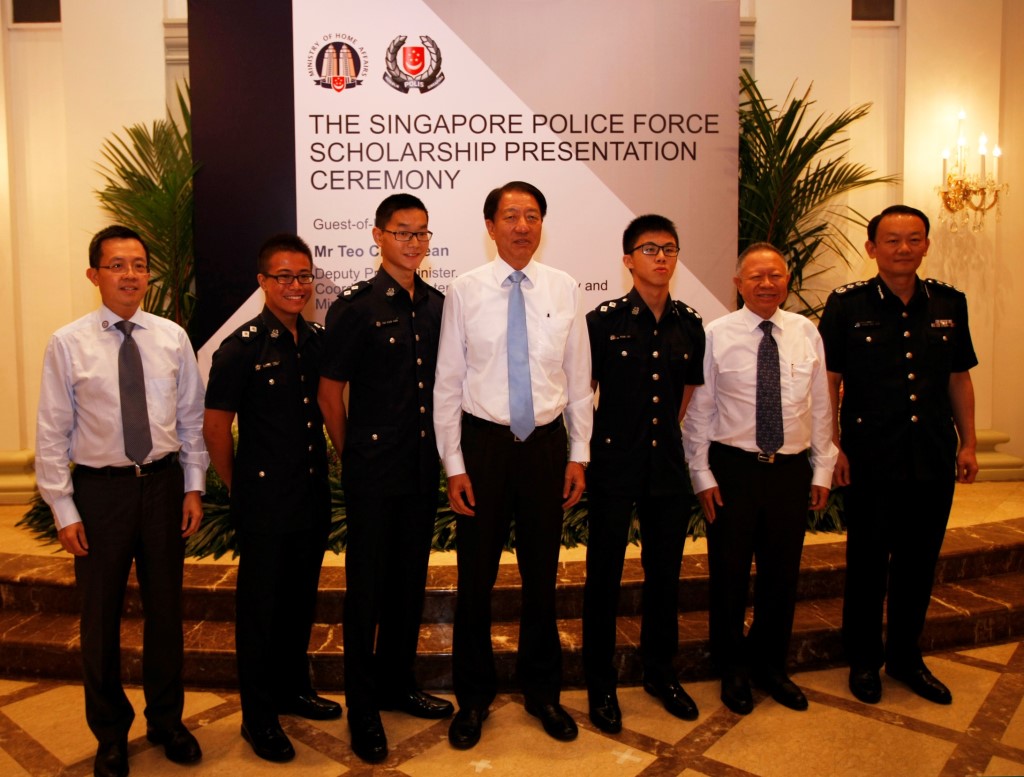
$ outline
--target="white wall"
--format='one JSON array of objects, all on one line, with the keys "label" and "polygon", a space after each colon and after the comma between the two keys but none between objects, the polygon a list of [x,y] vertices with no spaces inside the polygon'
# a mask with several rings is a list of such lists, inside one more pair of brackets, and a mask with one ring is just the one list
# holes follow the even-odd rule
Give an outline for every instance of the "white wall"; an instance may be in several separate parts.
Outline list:
[{"label": "white wall", "polygon": [[0,381],[0,453],[27,452],[34,446],[34,424],[42,356],[49,333],[97,305],[98,296],[85,277],[88,239],[106,222],[93,193],[102,183],[96,169],[103,139],[124,126],[164,116],[164,0],[107,0],[103,3],[63,3],[61,25],[5,27],[2,64],[6,109],[4,155],[11,165],[0,220],[9,222],[9,253],[0,264],[0,278],[11,283],[12,306],[3,305],[6,334],[0,352],[4,366],[16,366],[17,385],[6,378]]}]

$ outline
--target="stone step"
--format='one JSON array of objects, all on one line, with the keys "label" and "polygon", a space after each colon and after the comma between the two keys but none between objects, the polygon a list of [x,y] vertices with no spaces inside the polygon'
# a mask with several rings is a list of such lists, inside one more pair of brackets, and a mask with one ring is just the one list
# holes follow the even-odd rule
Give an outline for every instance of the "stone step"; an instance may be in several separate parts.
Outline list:
[{"label": "stone step", "polygon": [[[1024,518],[1016,518],[972,527],[951,528],[947,533],[936,573],[937,584],[1024,570]],[[79,611],[73,561],[68,555],[39,556],[0,553],[0,604],[4,610],[74,614]],[[228,564],[186,564],[184,579],[184,618],[193,621],[233,621],[236,565]],[[845,574],[845,545],[842,541],[804,547],[797,599],[824,599],[842,596]],[[445,624],[453,621],[457,575],[454,566],[430,566],[422,622],[426,624]],[[708,608],[707,556],[692,552],[689,545],[684,555],[679,604],[681,612],[701,612]],[[560,564],[556,604],[559,618],[572,619],[581,617],[585,562],[575,561]],[[316,621],[331,625],[341,623],[345,591],[345,570],[334,566],[322,569]],[[501,565],[493,595],[493,613],[496,621],[518,618],[519,605],[519,574],[514,564]],[[639,614],[643,573],[639,558],[625,560],[619,610],[622,617]],[[126,617],[137,617],[143,612],[133,575],[125,602]]]},{"label": "stone step", "polygon": [[[927,650],[960,648],[1018,637],[1024,630],[1024,518],[947,531],[922,647]],[[0,672],[55,677],[79,677],[77,604],[72,561],[67,557],[0,554]],[[235,685],[233,602],[235,568],[230,565],[186,565],[186,682],[191,685],[219,687]],[[812,668],[842,661],[839,634],[844,566],[843,542],[807,546],[802,559],[799,599],[790,658],[793,668]],[[420,647],[419,678],[425,688],[450,688],[451,617],[454,609],[455,568],[431,567]],[[685,556],[681,593],[679,669],[686,680],[708,677],[706,556],[691,553]],[[344,592],[344,570],[332,567],[324,569],[320,604],[310,648],[318,687],[340,690],[344,682],[340,623]],[[565,685],[582,684],[580,648],[583,562],[567,562],[560,566],[558,596],[559,625],[565,652]],[[513,689],[514,654],[517,642],[518,574],[514,565],[502,565],[495,593],[493,636],[500,680],[504,689]],[[638,560],[628,559],[625,565],[617,657],[623,683],[639,682],[639,602],[642,571]],[[127,600],[123,628],[124,675],[131,681],[140,681],[142,619],[136,591]]]},{"label": "stone step", "polygon": [[[921,647],[927,652],[972,646],[1018,638],[1024,633],[1024,571],[936,584]],[[71,614],[5,610],[0,613],[0,673],[74,679],[80,676],[78,618]],[[798,602],[789,663],[793,671],[842,663],[840,632],[842,598],[805,599]],[[230,687],[236,685],[233,624],[227,620],[185,622],[185,683],[191,686]],[[421,630],[418,667],[419,680],[424,688],[450,689],[451,625],[430,623]],[[309,649],[317,688],[340,691],[344,686],[342,637],[339,624],[315,624]],[[701,610],[680,613],[680,651],[677,665],[684,680],[704,679],[712,675],[708,652],[707,613]],[[638,653],[640,620],[634,615],[619,618],[617,656],[621,682],[635,685],[642,678]],[[494,624],[493,639],[499,682],[503,690],[515,690],[514,673],[518,624],[503,620]],[[565,656],[564,683],[567,687],[582,687],[581,622],[576,618],[558,621]],[[122,672],[127,682],[141,683],[142,619],[133,617],[124,619],[122,630]]]}]

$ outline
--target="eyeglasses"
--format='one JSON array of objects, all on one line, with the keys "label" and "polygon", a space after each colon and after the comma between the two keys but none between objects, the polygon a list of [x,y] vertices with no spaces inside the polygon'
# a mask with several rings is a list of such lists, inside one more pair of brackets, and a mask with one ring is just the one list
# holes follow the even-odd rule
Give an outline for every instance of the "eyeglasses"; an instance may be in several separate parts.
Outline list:
[{"label": "eyeglasses", "polygon": [[121,275],[126,274],[129,270],[138,275],[149,275],[148,263],[140,262],[129,263],[120,261],[115,261],[108,265],[97,265],[97,269],[104,269],[116,275]]},{"label": "eyeglasses", "polygon": [[397,242],[410,242],[414,236],[420,242],[429,242],[433,234],[430,230],[413,232],[411,231],[395,231],[384,229],[380,231],[392,234]]},{"label": "eyeglasses", "polygon": [[634,247],[629,253],[637,252],[637,250],[641,251],[643,255],[647,256],[656,257],[660,251],[668,258],[673,258],[677,257],[680,251],[679,247],[673,244],[660,245],[650,242]]},{"label": "eyeglasses", "polygon": [[265,277],[272,278],[279,284],[283,286],[291,286],[296,280],[302,285],[311,285],[316,277],[311,273],[302,273],[297,275],[286,273],[280,274],[265,274]]}]

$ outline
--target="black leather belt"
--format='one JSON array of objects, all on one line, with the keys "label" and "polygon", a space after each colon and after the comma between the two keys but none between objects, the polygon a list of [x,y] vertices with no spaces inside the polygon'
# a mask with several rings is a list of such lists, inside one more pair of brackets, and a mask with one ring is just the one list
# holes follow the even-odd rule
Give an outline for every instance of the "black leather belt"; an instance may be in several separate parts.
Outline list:
[{"label": "black leather belt", "polygon": [[90,475],[108,477],[123,477],[127,476],[144,477],[164,470],[178,462],[178,452],[167,455],[158,460],[141,465],[119,466],[109,466],[96,468],[81,464],[74,465],[76,470]]},{"label": "black leather belt", "polygon": [[718,442],[712,442],[711,446],[716,447],[722,451],[736,458],[744,458],[756,460],[759,463],[767,464],[780,463],[800,457],[807,458],[807,450],[794,454],[783,454],[779,453],[769,454],[749,451],[733,446]]},{"label": "black leather belt", "polygon": [[[462,417],[463,423],[473,426],[503,433],[512,438],[514,442],[524,442],[520,438],[516,437],[512,432],[509,426],[486,420],[464,412]],[[553,421],[547,424],[541,426],[537,426],[527,439],[532,440],[544,434],[555,430],[561,427],[562,423],[562,417],[560,416]]]}]

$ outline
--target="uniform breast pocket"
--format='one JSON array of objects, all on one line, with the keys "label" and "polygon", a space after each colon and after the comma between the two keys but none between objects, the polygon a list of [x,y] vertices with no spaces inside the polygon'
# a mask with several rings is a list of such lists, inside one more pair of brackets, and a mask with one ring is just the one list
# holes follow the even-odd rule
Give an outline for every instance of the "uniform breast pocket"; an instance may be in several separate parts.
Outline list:
[{"label": "uniform breast pocket", "polygon": [[954,332],[952,328],[936,328],[929,330],[927,339],[928,347],[928,364],[929,368],[943,372],[949,371],[952,363],[954,340]]},{"label": "uniform breast pocket", "polygon": [[146,378],[146,386],[147,408],[151,422],[157,425],[167,427],[174,427],[176,416],[177,385],[174,376],[164,378]]}]

